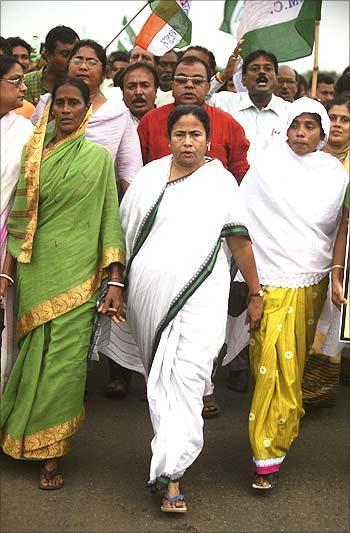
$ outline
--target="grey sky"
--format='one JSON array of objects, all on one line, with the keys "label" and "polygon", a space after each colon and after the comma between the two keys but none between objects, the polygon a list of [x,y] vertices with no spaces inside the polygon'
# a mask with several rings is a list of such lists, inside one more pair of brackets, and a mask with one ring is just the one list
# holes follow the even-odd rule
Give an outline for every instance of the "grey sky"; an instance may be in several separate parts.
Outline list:
[{"label": "grey sky", "polygon": [[[29,41],[34,33],[38,34],[42,42],[49,29],[59,24],[70,26],[77,31],[82,38],[87,37],[97,40],[103,45],[107,44],[120,29],[123,16],[126,15],[129,19],[145,4],[145,0],[77,1],[21,1],[9,0],[1,2],[1,35],[5,37],[19,35]],[[349,30],[350,2],[346,0],[323,0],[320,33],[319,70],[336,70],[341,73],[349,63]],[[192,44],[200,44],[209,48],[213,51],[220,66],[224,66],[234,46],[231,36],[218,30],[222,20],[224,0],[193,0],[190,13],[193,26]],[[312,69],[313,59],[309,57],[289,63],[300,72]],[[148,6],[133,23],[133,28],[138,32],[150,12]],[[113,44],[109,51],[115,50]]]}]

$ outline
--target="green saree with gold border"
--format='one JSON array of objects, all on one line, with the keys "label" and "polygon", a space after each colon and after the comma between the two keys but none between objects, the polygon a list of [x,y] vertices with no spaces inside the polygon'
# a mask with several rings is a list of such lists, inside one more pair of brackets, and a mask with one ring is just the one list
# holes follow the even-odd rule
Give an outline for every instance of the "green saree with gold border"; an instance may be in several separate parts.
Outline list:
[{"label": "green saree with gold border", "polygon": [[5,453],[19,459],[44,459],[62,456],[68,452],[70,438],[77,430],[84,414],[83,400],[86,376],[87,357],[97,293],[102,279],[111,263],[125,263],[125,246],[120,226],[116,185],[112,159],[107,149],[86,140],[84,133],[89,117],[89,113],[78,130],[49,149],[44,149],[55,136],[55,131],[47,131],[47,111],[23,151],[20,179],[13,207],[8,224],[8,251],[16,260],[17,336],[20,350],[5,389],[1,407],[2,449]]}]

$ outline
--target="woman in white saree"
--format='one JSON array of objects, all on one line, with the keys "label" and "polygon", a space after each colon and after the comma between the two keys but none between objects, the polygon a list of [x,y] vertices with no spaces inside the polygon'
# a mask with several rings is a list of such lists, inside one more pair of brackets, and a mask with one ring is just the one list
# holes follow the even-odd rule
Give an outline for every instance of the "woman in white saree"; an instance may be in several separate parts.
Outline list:
[{"label": "woman in white saree", "polygon": [[117,324],[122,340],[117,363],[146,375],[148,400],[154,434],[148,487],[152,491],[161,490],[163,494],[161,510],[165,512],[186,512],[186,503],[179,489],[179,480],[201,451],[203,443],[202,397],[210,387],[213,362],[224,341],[230,277],[227,259],[222,247],[222,239],[226,238],[227,244],[245,278],[251,292],[248,308],[248,319],[252,328],[258,327],[262,311],[262,301],[252,248],[245,222],[244,210],[236,182],[219,161],[205,158],[210,126],[208,114],[199,106],[177,106],[168,118],[168,132],[172,154],[145,166],[134,179],[121,204],[121,219],[126,238],[128,264],[126,273],[128,334],[125,324]]},{"label": "woman in white saree", "polygon": [[[1,142],[1,184],[0,188],[1,208],[0,251],[0,260],[1,274],[6,252],[7,228],[7,220],[11,207],[19,175],[20,162],[22,149],[34,128],[29,120],[16,114],[13,110],[23,105],[23,99],[26,88],[24,84],[23,70],[19,62],[12,56],[2,55],[0,59],[0,120]],[[5,316],[5,327],[1,335],[1,393],[9,373],[16,350],[14,335],[13,304],[14,300],[13,287],[7,292],[6,301],[1,304],[6,305]]]}]

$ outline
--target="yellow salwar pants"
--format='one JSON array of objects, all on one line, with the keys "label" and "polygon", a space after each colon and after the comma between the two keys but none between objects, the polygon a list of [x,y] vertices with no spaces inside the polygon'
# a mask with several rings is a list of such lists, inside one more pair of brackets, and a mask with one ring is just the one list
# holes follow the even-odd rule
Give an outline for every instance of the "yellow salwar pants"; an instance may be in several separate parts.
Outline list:
[{"label": "yellow salwar pants", "polygon": [[313,343],[316,326],[327,294],[328,276],[316,285],[302,288],[286,288],[264,287],[264,313],[259,330],[251,334],[250,343],[250,359],[252,372],[255,378],[255,387],[249,417],[249,435],[256,472],[261,475],[278,471],[293,440],[298,434],[300,418],[304,415],[301,387],[306,356]]}]

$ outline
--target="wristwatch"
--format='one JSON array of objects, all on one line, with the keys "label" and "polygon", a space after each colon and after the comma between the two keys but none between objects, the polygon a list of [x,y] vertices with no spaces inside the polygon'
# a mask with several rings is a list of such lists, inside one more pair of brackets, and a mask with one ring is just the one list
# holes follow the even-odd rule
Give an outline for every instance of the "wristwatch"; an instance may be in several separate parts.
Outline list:
[{"label": "wristwatch", "polygon": [[264,293],[262,288],[256,293],[249,293],[249,296],[252,297],[263,297]]}]

